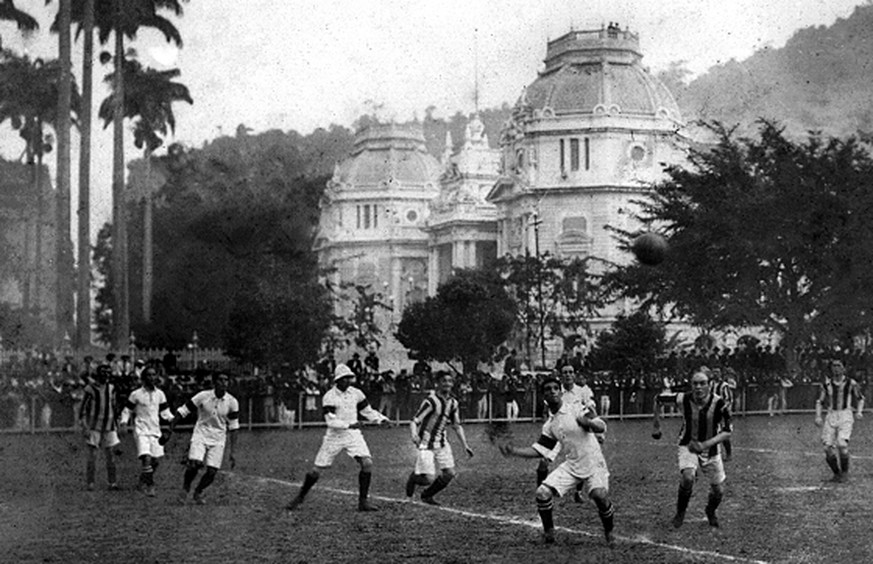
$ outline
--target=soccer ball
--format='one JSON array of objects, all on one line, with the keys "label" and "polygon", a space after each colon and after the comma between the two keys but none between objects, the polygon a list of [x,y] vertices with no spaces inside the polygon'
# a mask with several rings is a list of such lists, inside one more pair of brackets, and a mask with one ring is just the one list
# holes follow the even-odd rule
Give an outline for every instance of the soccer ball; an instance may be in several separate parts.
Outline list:
[{"label": "soccer ball", "polygon": [[654,232],[645,232],[634,238],[631,244],[631,249],[638,261],[642,264],[649,266],[654,266],[659,264],[665,259],[668,249],[668,243],[664,237]]}]

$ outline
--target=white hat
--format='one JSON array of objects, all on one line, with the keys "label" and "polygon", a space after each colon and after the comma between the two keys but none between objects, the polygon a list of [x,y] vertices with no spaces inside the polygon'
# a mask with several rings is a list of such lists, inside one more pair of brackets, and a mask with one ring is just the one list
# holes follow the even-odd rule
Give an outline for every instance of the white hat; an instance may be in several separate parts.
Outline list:
[{"label": "white hat", "polygon": [[354,372],[345,364],[338,364],[334,371],[333,381],[334,383],[341,379],[345,377],[355,377]]}]

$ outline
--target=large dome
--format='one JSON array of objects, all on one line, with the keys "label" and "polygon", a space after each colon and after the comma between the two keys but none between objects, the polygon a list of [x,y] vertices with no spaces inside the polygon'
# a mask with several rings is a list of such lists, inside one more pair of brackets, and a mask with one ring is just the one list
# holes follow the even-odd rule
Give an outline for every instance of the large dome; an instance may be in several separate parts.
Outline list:
[{"label": "large dome", "polygon": [[680,121],[681,117],[678,106],[668,89],[642,66],[638,35],[611,26],[602,30],[573,31],[548,43],[545,68],[540,75],[526,90],[519,103],[541,111],[547,116],[573,113],[646,115]]},{"label": "large dome", "polygon": [[390,184],[401,188],[405,186],[416,187],[429,184],[435,185],[441,171],[438,161],[427,152],[420,124],[374,124],[359,131],[356,135],[354,147],[350,157],[340,164],[333,180],[348,189],[361,188],[369,188],[385,184]]}]

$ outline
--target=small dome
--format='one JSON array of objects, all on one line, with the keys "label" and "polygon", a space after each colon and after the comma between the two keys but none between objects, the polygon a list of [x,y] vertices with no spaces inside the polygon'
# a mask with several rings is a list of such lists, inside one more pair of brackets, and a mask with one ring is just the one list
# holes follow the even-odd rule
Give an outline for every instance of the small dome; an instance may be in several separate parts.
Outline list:
[{"label": "small dome", "polygon": [[375,124],[362,129],[356,134],[355,143],[350,157],[339,165],[333,180],[349,187],[372,187],[388,182],[400,188],[406,185],[418,186],[435,183],[441,171],[440,163],[427,152],[421,124],[391,124]]},{"label": "small dome", "polygon": [[611,24],[608,28],[590,31],[573,31],[548,43],[545,68],[540,75],[526,90],[519,103],[540,111],[545,115],[571,113],[648,115],[680,121],[681,117],[678,106],[668,89],[641,65],[638,35],[621,29]]}]

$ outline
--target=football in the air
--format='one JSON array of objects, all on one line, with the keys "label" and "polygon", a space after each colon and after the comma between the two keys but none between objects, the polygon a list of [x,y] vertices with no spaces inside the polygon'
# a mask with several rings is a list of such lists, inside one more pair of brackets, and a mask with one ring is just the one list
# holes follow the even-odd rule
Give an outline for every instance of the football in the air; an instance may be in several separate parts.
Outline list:
[{"label": "football in the air", "polygon": [[634,238],[631,244],[631,249],[637,260],[644,265],[652,266],[660,264],[665,259],[668,249],[668,245],[667,241],[662,235],[652,232],[645,232]]}]

